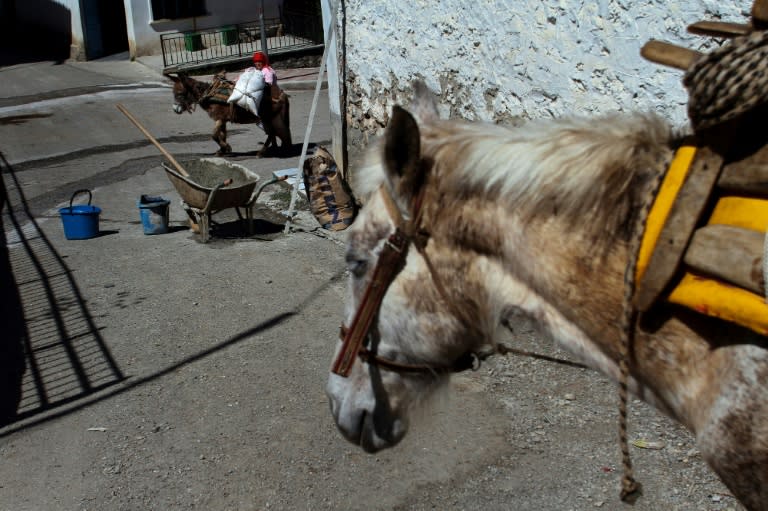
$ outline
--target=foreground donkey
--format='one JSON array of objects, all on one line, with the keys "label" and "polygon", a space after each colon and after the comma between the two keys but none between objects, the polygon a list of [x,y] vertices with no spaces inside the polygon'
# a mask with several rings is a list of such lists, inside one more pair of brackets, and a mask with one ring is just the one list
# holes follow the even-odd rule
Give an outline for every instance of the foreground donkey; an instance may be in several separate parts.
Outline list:
[{"label": "foreground donkey", "polygon": [[[351,277],[341,344],[326,387],[335,421],[344,436],[370,453],[397,444],[407,431],[409,409],[447,379],[447,374],[470,367],[473,355],[492,349],[503,322],[514,312],[526,313],[583,362],[619,380],[625,279],[634,223],[679,144],[664,121],[651,115],[620,115],[589,119],[560,119],[532,122],[517,129],[439,119],[429,92],[418,85],[412,113],[395,106],[383,145],[371,152],[369,165],[359,171],[358,194],[369,198],[350,231],[346,257]],[[629,389],[693,431],[703,457],[747,509],[768,509],[768,341],[753,331],[681,308],[667,308],[635,332],[629,364]]]}]

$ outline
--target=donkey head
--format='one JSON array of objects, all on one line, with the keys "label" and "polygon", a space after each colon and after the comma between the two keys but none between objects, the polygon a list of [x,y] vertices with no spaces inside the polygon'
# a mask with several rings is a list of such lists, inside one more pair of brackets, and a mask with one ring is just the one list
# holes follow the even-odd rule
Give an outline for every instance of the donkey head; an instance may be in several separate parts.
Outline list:
[{"label": "donkey head", "polygon": [[170,74],[166,76],[171,80],[174,99],[173,109],[175,113],[180,114],[184,112],[192,113],[194,110],[197,103],[194,93],[194,88],[190,82],[191,79],[185,74],[180,73],[176,76]]},{"label": "donkey head", "polygon": [[[456,290],[454,286],[461,278],[452,266],[456,260],[443,254],[432,243],[427,249],[421,222],[421,208],[435,208],[423,203],[435,198],[425,193],[432,169],[432,160],[422,154],[422,135],[420,124],[426,128],[438,116],[421,87],[417,87],[417,99],[411,109],[414,115],[399,107],[394,108],[376,164],[361,171],[372,174],[361,178],[379,183],[350,230],[346,257],[350,275],[344,333],[326,389],[336,423],[344,437],[370,452],[396,445],[406,433],[410,409],[446,381],[448,372],[466,368],[466,343],[471,336],[449,301]],[[395,247],[399,240],[406,242]]]}]

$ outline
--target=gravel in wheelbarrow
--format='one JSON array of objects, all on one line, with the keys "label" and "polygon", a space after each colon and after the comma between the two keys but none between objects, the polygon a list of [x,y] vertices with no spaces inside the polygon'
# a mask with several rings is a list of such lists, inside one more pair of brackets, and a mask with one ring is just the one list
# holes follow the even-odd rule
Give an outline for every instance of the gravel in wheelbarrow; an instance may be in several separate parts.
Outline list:
[{"label": "gravel in wheelbarrow", "polygon": [[244,207],[248,231],[252,233],[253,219],[253,208],[257,199],[264,187],[279,180],[273,179],[256,188],[259,176],[243,166],[228,161],[222,158],[203,158],[201,159],[183,161],[183,167],[190,176],[184,176],[164,161],[162,165],[169,179],[182,199],[182,205],[189,215],[192,229],[200,233],[203,243],[208,241],[211,215],[226,208],[236,208],[238,215],[242,220],[239,208]]}]

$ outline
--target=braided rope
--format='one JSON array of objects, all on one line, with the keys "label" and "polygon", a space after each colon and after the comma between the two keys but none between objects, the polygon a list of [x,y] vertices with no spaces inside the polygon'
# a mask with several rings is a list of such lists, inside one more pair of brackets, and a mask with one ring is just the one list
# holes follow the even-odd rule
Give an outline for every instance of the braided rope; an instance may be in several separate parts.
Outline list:
[{"label": "braided rope", "polygon": [[767,303],[768,301],[768,227],[766,230],[764,244],[763,260],[763,264],[762,271],[763,269],[764,288],[764,292]]},{"label": "braided rope", "polygon": [[629,361],[631,348],[634,343],[634,335],[637,316],[637,310],[632,302],[636,288],[636,277],[638,256],[645,230],[648,217],[667,170],[671,163],[671,155],[663,156],[661,165],[656,167],[657,173],[653,180],[637,214],[635,224],[632,231],[633,235],[628,248],[628,262],[624,276],[624,290],[620,328],[619,361],[619,440],[622,459],[622,467],[623,471],[620,497],[622,501],[633,501],[641,492],[641,484],[635,480],[629,449],[628,436],[627,432]]},{"label": "braided rope", "polygon": [[689,91],[688,114],[695,130],[702,130],[732,119],[768,101],[768,31],[756,31],[748,35],[734,38],[728,43],[701,57],[690,66],[683,79],[683,84]]}]

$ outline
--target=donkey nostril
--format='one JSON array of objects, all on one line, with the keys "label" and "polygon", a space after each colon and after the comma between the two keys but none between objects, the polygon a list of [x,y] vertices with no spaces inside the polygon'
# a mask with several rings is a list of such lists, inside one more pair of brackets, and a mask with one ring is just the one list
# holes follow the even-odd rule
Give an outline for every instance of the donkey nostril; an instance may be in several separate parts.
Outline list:
[{"label": "donkey nostril", "polygon": [[334,419],[338,419],[338,416],[339,406],[337,402],[333,397],[329,396],[329,403],[332,415]]},{"label": "donkey nostril", "polygon": [[364,409],[360,415],[359,419],[358,428],[357,428],[361,436],[366,426],[366,420],[369,416],[368,411],[367,413]]}]

